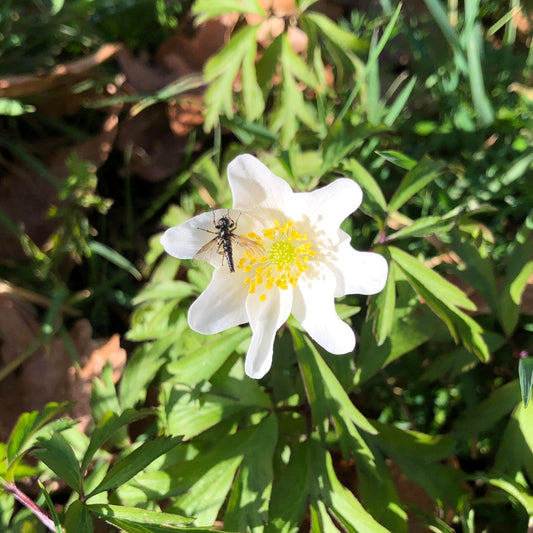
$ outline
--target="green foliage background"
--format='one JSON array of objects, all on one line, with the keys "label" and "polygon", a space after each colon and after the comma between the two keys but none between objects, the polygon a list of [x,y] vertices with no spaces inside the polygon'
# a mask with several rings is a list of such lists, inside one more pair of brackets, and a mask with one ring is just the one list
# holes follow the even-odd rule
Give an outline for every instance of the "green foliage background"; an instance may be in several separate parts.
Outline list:
[{"label": "green foliage background", "polygon": [[[98,172],[74,155],[67,159],[71,178],[57,186],[61,204],[51,213],[61,221],[46,250],[36,245],[13,220],[0,211],[0,222],[20,240],[27,257],[21,264],[0,266],[2,278],[52,299],[34,348],[67,331],[61,303],[77,306],[103,335],[122,327],[131,349],[121,382],[114,386],[110,366],[94,382],[91,404],[94,426],[84,435],[69,418],[57,418],[68,406],[56,403],[22,416],[1,450],[0,529],[9,532],[45,530],[31,510],[15,505],[16,484],[33,475],[43,483],[35,504],[51,513],[57,531],[93,532],[96,522],[130,532],[210,531],[213,526],[228,532],[407,532],[419,527],[438,532],[525,531],[533,519],[533,423],[529,398],[533,371],[531,310],[519,306],[533,271],[533,172],[531,37],[518,33],[513,17],[528,10],[517,2],[447,2],[425,0],[418,9],[384,0],[367,12],[352,11],[336,22],[322,14],[312,0],[300,0],[294,13],[284,18],[285,30],[265,47],[257,43],[261,22],[274,15],[255,0],[197,0],[193,3],[140,0],[133,2],[36,0],[23,7],[9,0],[0,6],[0,64],[3,75],[36,71],[88,53],[107,41],[120,41],[137,50],[153,50],[191,15],[197,24],[227,12],[241,17],[227,44],[205,64],[205,123],[191,133],[182,170],[161,184],[142,185],[128,178],[119,192],[102,183],[109,166]],[[259,382],[245,376],[242,362],[251,334],[246,326],[206,338],[188,329],[187,308],[210,281],[210,268],[165,256],[159,241],[161,231],[207,209],[204,191],[220,206],[231,205],[224,169],[235,154],[253,152],[296,190],[307,191],[345,174],[364,189],[363,206],[344,226],[356,249],[377,251],[387,257],[391,270],[385,290],[370,298],[351,296],[337,303],[339,313],[359,334],[355,354],[334,357],[319,350],[291,320],[276,338],[273,370]],[[76,126],[46,123],[31,98],[0,99],[2,157],[18,157],[34,168],[43,168],[23,147],[26,132],[90,130],[102,108],[85,107]],[[156,94],[138,96],[142,106],[179,100],[199,82],[190,77]],[[288,29],[299,28],[308,38],[304,55],[293,51]],[[67,256],[80,260],[76,280],[63,274]],[[67,501],[58,506],[54,492],[56,479],[69,488]],[[121,154],[111,172],[127,171],[128,154]],[[431,504],[408,498],[417,488]],[[95,290],[92,297],[80,298],[80,285]],[[115,74],[107,67],[95,90]],[[397,482],[399,471],[408,481],[409,490]],[[261,21],[255,25],[244,22],[249,13]],[[108,229],[114,224],[124,228],[124,236]],[[109,310],[119,307],[126,324]],[[7,380],[12,369],[3,368],[0,377]]]}]

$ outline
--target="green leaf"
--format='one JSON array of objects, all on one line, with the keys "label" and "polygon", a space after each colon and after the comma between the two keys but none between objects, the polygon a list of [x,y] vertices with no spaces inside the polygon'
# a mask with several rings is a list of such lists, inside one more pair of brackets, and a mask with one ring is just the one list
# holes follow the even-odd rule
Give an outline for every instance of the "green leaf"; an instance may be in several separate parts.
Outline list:
[{"label": "green leaf", "polygon": [[401,168],[408,170],[410,170],[416,166],[417,161],[411,158],[400,152],[392,150],[387,150],[383,151],[376,151],[375,153],[379,156]]},{"label": "green leaf", "polygon": [[109,410],[102,418],[92,433],[90,441],[83,458],[81,465],[81,472],[84,473],[95,454],[102,446],[106,442],[114,435],[117,430],[137,420],[144,418],[150,414],[150,410],[136,410],[130,409],[125,411],[119,416]]},{"label": "green leaf", "polygon": [[146,397],[148,386],[152,381],[161,367],[166,361],[168,351],[175,342],[175,338],[171,335],[157,340],[152,343],[145,342],[138,348],[128,360],[124,370],[120,384],[119,398],[121,407],[125,409],[133,407],[140,401],[143,401]]},{"label": "green leaf", "polygon": [[[311,505],[316,506],[323,504],[327,509],[327,514],[332,516],[343,525],[346,530],[361,533],[390,533],[373,518],[363,507],[353,493],[340,483],[334,470],[330,454],[322,448],[321,444],[315,441],[310,441],[310,468],[313,474],[310,478],[313,486],[311,491]],[[326,529],[320,529],[320,532],[327,531]]]},{"label": "green leaf", "polygon": [[487,362],[490,357],[488,347],[482,336],[483,330],[477,322],[460,310],[457,306],[475,308],[474,304],[468,299],[464,293],[433,271],[408,254],[394,247],[389,247],[389,251],[413,288],[425,302],[445,323],[455,340],[459,337],[467,349],[473,353],[483,362]]},{"label": "green leaf", "polygon": [[[233,117],[233,83],[244,61],[249,61],[251,48],[255,51],[257,44],[257,33],[259,25],[246,26],[233,35],[230,40],[219,53],[209,59],[204,68],[204,79],[211,84],[206,93],[206,103],[207,111],[203,128],[207,131],[211,130],[214,124],[218,122],[219,115],[224,114],[229,118]],[[253,73],[247,65],[247,77],[252,83],[251,87],[243,87],[244,91],[252,91],[245,98],[250,99],[255,95],[263,99]]]},{"label": "green leaf", "polygon": [[12,431],[7,444],[6,452],[7,468],[9,469],[27,450],[33,446],[39,432],[49,421],[60,413],[68,406],[68,402],[60,403],[56,403],[52,402],[47,404],[41,412],[35,411],[21,415]]},{"label": "green leaf", "polygon": [[286,34],[282,34],[281,43],[281,57],[282,81],[275,108],[271,114],[270,121],[270,130],[275,131],[280,131],[280,145],[287,149],[293,142],[298,129],[298,120],[310,129],[316,131],[318,126],[314,110],[311,104],[305,101],[304,94],[297,82],[297,78],[310,86],[317,85],[316,76],[293,50]]},{"label": "green leaf", "polygon": [[17,100],[8,98],[0,98],[0,115],[15,116],[22,115],[22,114],[35,112],[36,108],[32,105],[26,105]]},{"label": "green leaf", "polygon": [[89,249],[94,253],[102,257],[133,276],[133,277],[139,281],[142,279],[142,275],[131,262],[115,250],[100,242],[94,241],[90,241],[88,244]]},{"label": "green leaf", "polygon": [[288,464],[280,463],[279,468],[275,471],[271,502],[269,508],[269,523],[264,530],[268,533],[297,533],[300,529],[308,497],[308,479],[309,471],[307,459],[308,454],[307,445],[298,442],[292,449]]},{"label": "green leaf", "polygon": [[[371,126],[365,123],[357,126],[352,126],[344,122],[336,122],[331,127],[321,146],[323,163],[320,172],[321,175],[335,167],[358,146],[362,145],[364,141],[373,135],[386,130],[383,126]],[[368,189],[373,196],[372,200],[379,207],[382,201],[378,192],[379,186],[372,184],[359,165],[355,163],[353,168],[361,181],[361,187],[364,184],[368,185]]]},{"label": "green leaf", "polygon": [[350,158],[343,167],[345,172],[349,173],[360,186],[363,190],[363,196],[362,209],[366,212],[384,222],[386,218],[387,203],[379,185],[369,172],[354,158]]},{"label": "green leaf", "polygon": [[353,404],[348,395],[309,339],[294,329],[291,329],[296,351],[314,422],[321,427],[331,414],[336,414],[339,418],[352,422],[360,428],[372,434],[376,432],[374,428],[366,418]]},{"label": "green leaf", "polygon": [[452,232],[452,248],[463,260],[467,266],[466,270],[460,272],[460,276],[464,279],[481,294],[493,311],[498,315],[498,290],[491,260],[488,254],[482,255],[482,250],[473,243],[469,234],[466,238],[461,238],[457,232]]},{"label": "green leaf", "polygon": [[282,43],[281,56],[282,66],[295,78],[301,81],[308,87],[317,90],[318,88],[318,80],[316,75],[310,66],[294,51],[290,42],[286,34],[282,34]]},{"label": "green leaf", "polygon": [[[360,341],[357,353],[356,368],[353,383],[358,386],[367,380],[388,364],[421,345],[442,329],[440,320],[426,307],[411,303],[407,306],[398,307],[398,297],[396,305],[391,333],[382,345],[378,346],[372,330],[372,325],[370,321],[365,322],[360,332]],[[407,285],[406,281],[396,281],[398,295],[402,286]]]},{"label": "green leaf", "polygon": [[[195,459],[175,465],[168,470],[172,485],[172,493],[178,492],[184,495],[175,499],[175,503],[166,511],[178,511],[196,518],[195,522],[199,524],[212,524],[219,515],[221,507],[227,500],[227,494],[234,485],[237,470],[244,460],[253,461],[253,455],[248,456],[250,443],[254,443],[263,430],[261,426],[267,421],[263,420],[258,426],[253,426],[240,430],[236,434],[225,436],[216,440],[216,445],[198,455]],[[144,475],[139,486],[146,487]],[[157,485],[157,477],[153,478],[151,485]],[[269,433],[268,426],[266,430]]]},{"label": "green leaf", "polygon": [[263,531],[264,526],[269,520],[269,506],[272,489],[273,473],[272,461],[278,438],[278,425],[276,417],[272,415],[267,417],[258,425],[254,434],[247,442],[247,452],[241,464],[230,495],[227,509],[224,519],[224,527],[233,531]]},{"label": "green leaf", "polygon": [[373,300],[373,308],[375,309],[374,332],[378,346],[381,346],[390,335],[392,330],[396,300],[396,293],[395,270],[396,267],[393,262],[390,267],[386,284],[384,288]]},{"label": "green leaf", "polygon": [[[416,76],[413,76],[402,90],[394,102],[389,108],[388,111],[383,120],[383,123],[388,126],[392,126],[396,120],[403,110],[416,84],[417,80]],[[402,167],[405,168],[411,168],[409,167]]]},{"label": "green leaf", "polygon": [[451,228],[455,221],[440,217],[429,216],[431,217],[424,217],[416,220],[409,225],[387,236],[387,242],[405,238],[422,237],[441,232],[447,232]]},{"label": "green leaf", "polygon": [[151,283],[145,286],[132,301],[132,304],[136,306],[142,303],[153,300],[181,300],[192,295],[194,291],[190,284],[183,281],[169,280],[165,280],[157,283]]},{"label": "green leaf", "polygon": [[9,531],[9,527],[15,506],[15,499],[12,493],[2,490],[0,490],[0,527],[4,531]]},{"label": "green leaf", "polygon": [[385,424],[375,421],[373,423],[378,433],[372,439],[388,452],[392,450],[402,454],[410,455],[423,462],[434,462],[439,461],[451,456],[455,452],[456,444],[456,436],[451,434],[443,435],[431,435],[416,431],[400,429],[389,424]]},{"label": "green leaf", "polygon": [[13,461],[16,456],[22,453],[32,445],[28,443],[33,435],[49,421],[68,406],[67,402],[59,404],[57,403],[49,403],[41,412],[37,411],[33,411],[28,413],[23,413],[19,418],[11,433],[7,446],[6,453],[6,457],[8,464]]},{"label": "green leaf", "polygon": [[515,380],[500,387],[493,392],[490,397],[468,409],[456,422],[452,430],[452,433],[463,439],[477,436],[481,433],[494,427],[498,420],[507,415],[521,400],[518,380]]},{"label": "green leaf", "polygon": [[241,343],[249,337],[251,332],[246,328],[238,328],[224,334],[212,341],[206,343],[196,350],[180,359],[176,362],[170,363],[167,367],[168,372],[173,375],[172,382],[192,386],[209,379],[222,365]]},{"label": "green leaf", "polygon": [[485,88],[483,73],[483,68],[481,62],[481,50],[483,45],[482,38],[481,23],[476,23],[471,29],[466,36],[466,48],[468,67],[468,74],[473,101],[477,114],[479,122],[482,127],[489,127],[494,121],[494,112]]},{"label": "green leaf", "polygon": [[250,406],[241,402],[239,398],[229,398],[221,394],[204,393],[200,395],[185,385],[178,385],[164,384],[161,394],[162,403],[165,407],[166,418],[165,422],[169,432],[173,434],[181,434],[187,440],[218,424],[223,420],[229,418],[242,411],[247,410]]},{"label": "green leaf", "polygon": [[533,497],[528,490],[522,487],[512,480],[501,477],[494,478],[481,474],[476,474],[475,478],[479,480],[484,481],[488,484],[498,488],[511,495],[525,510],[530,517],[533,513]]},{"label": "green leaf", "polygon": [[243,57],[241,73],[242,79],[242,94],[243,98],[245,119],[249,122],[253,122],[262,115],[265,108],[265,103],[262,90],[258,83],[256,72],[257,42],[257,31],[250,40],[249,45]]},{"label": "green leaf", "polygon": [[407,173],[398,187],[395,192],[389,203],[388,209],[389,213],[394,213],[419,191],[430,183],[439,176],[445,165],[443,162],[436,162],[425,156]]},{"label": "green leaf", "polygon": [[403,271],[415,279],[437,298],[453,305],[472,311],[476,311],[476,306],[466,295],[463,291],[448,281],[437,273],[409,254],[398,248],[391,246],[389,250],[393,259]]},{"label": "green leaf", "polygon": [[[129,101],[135,101],[141,99],[136,104],[132,106],[129,112],[130,116],[135,116],[145,109],[160,102],[167,102],[170,100],[175,100],[181,95],[198,89],[204,85],[203,78],[197,74],[189,74],[181,77],[177,80],[170,83],[152,95],[142,98],[138,96],[135,100],[130,97],[122,97],[110,98],[105,100],[105,107],[117,103],[126,103]],[[97,103],[95,107],[102,106]]]},{"label": "green leaf", "polygon": [[86,507],[91,513],[101,518],[109,523],[114,524],[119,520],[139,524],[164,526],[167,528],[178,528],[182,531],[182,527],[191,523],[194,519],[181,516],[177,514],[172,514],[159,511],[151,511],[147,509],[121,506],[106,504],[91,504]]},{"label": "green leaf", "polygon": [[69,505],[65,518],[65,529],[66,533],[93,533],[93,523],[87,507],[85,504],[78,500],[76,500]]},{"label": "green leaf", "polygon": [[56,533],[64,533],[56,510],[53,502],[41,481],[38,481],[41,495],[45,499],[49,514],[51,515],[54,525]]},{"label": "green leaf", "polygon": [[59,433],[55,433],[47,438],[42,437],[38,439],[38,446],[41,447],[31,452],[43,462],[62,480],[78,493],[82,493],[82,479],[80,469],[80,465],[72,448],[65,438]]},{"label": "green leaf", "polygon": [[195,15],[195,22],[198,26],[205,21],[212,18],[230,13],[249,14],[255,14],[261,16],[265,16],[265,12],[258,0],[218,0],[214,2],[211,0],[196,0],[191,9],[192,14]]},{"label": "green leaf", "polygon": [[119,459],[111,468],[100,484],[92,491],[88,497],[93,496],[101,492],[115,488],[127,482],[157,458],[169,451],[180,443],[183,438],[180,437],[161,438],[145,442],[124,458]]},{"label": "green leaf", "polygon": [[521,393],[523,403],[526,408],[529,402],[533,380],[533,357],[526,357],[521,359],[520,359],[518,368]]},{"label": "green leaf", "polygon": [[367,511],[386,528],[396,533],[408,533],[408,516],[399,497],[396,489],[394,483],[391,478],[390,468],[376,446],[374,446],[375,467],[373,472],[369,473],[364,470],[358,470],[358,496],[361,502]]},{"label": "green leaf", "polygon": [[431,498],[436,501],[449,501],[454,507],[458,505],[463,493],[464,474],[460,470],[440,464],[433,464],[452,455],[456,447],[456,435],[441,435],[435,436],[413,431],[401,430],[390,425],[375,423],[379,433],[369,438],[384,450],[384,454],[398,464],[408,478],[425,489]]},{"label": "green leaf", "polygon": [[[510,337],[517,325],[520,312],[520,305],[523,293],[533,270],[533,262],[531,258],[533,254],[533,241],[531,237],[531,231],[524,226],[515,239],[514,246],[506,259],[507,268],[503,286],[501,290],[498,307],[500,320],[506,335]],[[520,242],[518,238],[524,239]]]},{"label": "green leaf", "polygon": [[342,49],[348,49],[357,52],[366,52],[369,47],[367,41],[364,40],[357,37],[353,33],[343,29],[329,18],[320,13],[314,12],[308,12],[301,16],[302,21],[306,21],[317,27],[324,38],[330,40]]},{"label": "green leaf", "polygon": [[522,156],[516,159],[506,171],[500,178],[500,182],[502,186],[506,187],[510,185],[515,181],[523,176],[528,170],[530,166],[533,161],[533,152],[529,151],[529,152]]},{"label": "green leaf", "polygon": [[[279,63],[282,51],[283,41],[282,35],[280,33],[264,51],[262,55],[259,59],[256,66],[257,80],[259,85],[263,90],[265,96],[271,88],[273,81],[272,81]],[[263,133],[262,136],[266,136],[269,131],[267,128],[267,132]]]},{"label": "green leaf", "polygon": [[[104,366],[100,378],[94,378],[90,401],[92,415],[94,420],[100,420],[106,416],[108,412],[121,413],[122,411],[116,392],[115,386],[113,382],[113,370],[108,360]],[[128,446],[129,440],[126,430],[124,429],[113,436],[113,444],[120,446]]]},{"label": "green leaf", "polygon": [[[381,120],[383,107],[383,103],[380,98],[381,94],[381,86],[379,74],[379,61],[375,61],[368,65],[367,70],[367,82],[365,104],[368,122],[373,125],[378,124]],[[378,34],[379,33],[375,32],[372,35],[370,45],[370,55],[374,55],[377,44]]]},{"label": "green leaf", "polygon": [[424,0],[427,6],[455,54],[462,72],[467,72],[467,65],[466,60],[463,54],[460,41],[456,31],[450,23],[446,12],[439,0]]},{"label": "green leaf", "polygon": [[379,56],[392,36],[395,26],[401,12],[402,4],[399,3],[383,32],[379,41],[375,47],[373,47],[370,53],[365,67],[362,73],[358,76],[357,83],[346,100],[341,110],[335,119],[334,123],[343,122],[343,119],[352,106],[355,99],[367,77],[368,74],[379,60]]}]

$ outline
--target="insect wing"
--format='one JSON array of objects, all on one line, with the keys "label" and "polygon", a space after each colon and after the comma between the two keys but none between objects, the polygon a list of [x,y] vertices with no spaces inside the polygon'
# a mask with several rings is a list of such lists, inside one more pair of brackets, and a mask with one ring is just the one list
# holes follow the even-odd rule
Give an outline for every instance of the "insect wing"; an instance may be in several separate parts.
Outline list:
[{"label": "insect wing", "polygon": [[260,256],[264,255],[264,248],[258,243],[246,237],[238,235],[232,235],[232,242],[242,248],[245,253],[249,252],[253,255]]},{"label": "insect wing", "polygon": [[220,262],[220,256],[222,249],[219,245],[219,238],[215,237],[201,248],[194,256],[192,259],[206,262],[214,265]]}]

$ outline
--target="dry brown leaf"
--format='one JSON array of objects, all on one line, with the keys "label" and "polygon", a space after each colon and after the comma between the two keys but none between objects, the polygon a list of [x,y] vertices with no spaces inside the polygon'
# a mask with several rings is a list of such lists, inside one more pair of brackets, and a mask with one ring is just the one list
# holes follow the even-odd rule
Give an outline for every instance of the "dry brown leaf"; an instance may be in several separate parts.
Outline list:
[{"label": "dry brown leaf", "polygon": [[[47,348],[41,347],[36,350],[5,378],[0,383],[0,441],[5,441],[19,416],[24,412],[42,409],[47,402],[75,401],[70,414],[79,421],[83,430],[90,421],[90,404],[91,386],[93,378],[99,375],[105,363],[109,360],[113,369],[113,379],[116,383],[121,376],[126,360],[126,352],[120,345],[120,336],[116,334],[106,341],[92,340],[92,329],[87,319],[79,319],[70,331],[71,340],[79,356],[82,367],[81,371],[77,371],[62,339],[58,337],[53,339]],[[7,293],[0,293],[0,368],[15,361],[31,347],[41,328],[35,316],[32,306],[23,300]]]},{"label": "dry brown leaf", "polygon": [[[113,369],[113,383],[117,383],[121,376],[126,362],[127,356],[126,352],[120,345],[120,336],[115,334],[108,340],[102,340],[98,341],[92,340],[89,342],[90,350],[87,356],[83,357],[81,370],[77,374],[73,366],[71,369],[71,399],[76,402],[72,410],[72,416],[78,420],[78,427],[81,431],[85,430],[92,420],[90,405],[90,401],[93,379],[101,375],[102,370],[108,361]],[[81,329],[78,331],[72,331],[71,335],[76,340],[76,335],[85,336],[85,331]]]},{"label": "dry brown leaf", "polygon": [[[179,100],[153,105],[134,116],[130,115],[121,124],[116,146],[123,151],[131,151],[130,172],[149,181],[160,181],[172,174],[179,168],[191,130],[203,123],[203,93],[197,90],[181,95]],[[182,29],[161,45],[153,60],[138,58],[124,48],[119,54],[118,59],[131,89],[142,94],[153,93],[182,77],[189,74],[201,72],[206,61],[224,45],[237,19],[234,15],[226,15],[207,21],[193,30],[189,36]]]},{"label": "dry brown leaf", "polygon": [[[20,414],[24,412],[40,409],[49,401],[63,401],[69,399],[68,369],[72,362],[61,341],[56,339],[51,344],[49,349],[40,348],[34,352],[19,366],[4,379],[0,383],[0,440],[5,440]],[[0,295],[0,337],[2,341],[0,348],[0,360],[3,366],[14,361],[30,347],[41,328],[34,315],[32,307],[22,300],[5,293]]]},{"label": "dry brown leaf", "polygon": [[117,383],[121,376],[126,360],[126,351],[120,347],[120,335],[114,334],[109,340],[97,341],[92,341],[93,345],[93,350],[88,359],[79,373],[80,377],[85,380],[91,380],[95,377],[100,375],[105,364],[109,361],[113,369],[113,382]]},{"label": "dry brown leaf", "polygon": [[136,57],[128,49],[124,48],[119,52],[117,58],[128,83],[138,94],[150,94],[164,87],[182,77],[192,73],[201,73],[205,62],[213,55],[219,51],[227,40],[236,19],[232,17],[225,16],[207,21],[191,31],[191,35],[185,35],[182,28],[162,44],[153,58],[147,57]]},{"label": "dry brown leaf", "polygon": [[203,113],[203,96],[191,96],[186,101],[176,102],[170,102],[167,107],[167,114],[171,130],[178,136],[186,136],[196,127],[202,124],[204,120]]},{"label": "dry brown leaf", "polygon": [[83,102],[98,95],[92,91],[73,92],[72,88],[82,81],[94,78],[95,74],[92,69],[102,63],[109,60],[121,50],[122,44],[104,44],[92,55],[56,66],[52,71],[39,74],[14,75],[0,78],[0,97],[18,98],[39,94],[39,101],[35,105],[40,111],[53,116],[69,115],[75,112]]},{"label": "dry brown leaf", "polygon": [[278,17],[288,17],[292,16],[297,15],[298,9],[295,0],[260,0],[259,2],[263,9],[268,12],[273,14]]},{"label": "dry brown leaf", "polygon": [[134,116],[129,116],[121,122],[116,146],[123,151],[131,151],[130,172],[150,181],[161,181],[176,171],[179,166],[186,147],[187,137],[176,136],[170,128],[165,104],[156,104]]},{"label": "dry brown leaf", "polygon": [[229,14],[211,19],[194,28],[189,36],[181,32],[175,34],[160,46],[155,57],[156,62],[165,66],[169,70],[177,72],[183,69],[179,76],[192,73],[200,73],[208,59],[219,51],[228,40],[238,18],[235,14]]}]

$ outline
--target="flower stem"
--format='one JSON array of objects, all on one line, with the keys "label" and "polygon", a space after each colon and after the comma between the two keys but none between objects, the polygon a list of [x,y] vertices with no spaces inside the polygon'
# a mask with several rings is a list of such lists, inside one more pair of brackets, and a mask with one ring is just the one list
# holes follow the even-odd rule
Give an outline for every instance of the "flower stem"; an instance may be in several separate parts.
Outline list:
[{"label": "flower stem", "polygon": [[4,487],[6,489],[13,494],[14,498],[27,508],[51,531],[55,532],[56,529],[53,521],[46,512],[42,510],[39,506],[18,488],[14,483],[6,482],[0,478],[0,481]]}]

